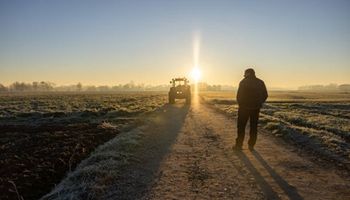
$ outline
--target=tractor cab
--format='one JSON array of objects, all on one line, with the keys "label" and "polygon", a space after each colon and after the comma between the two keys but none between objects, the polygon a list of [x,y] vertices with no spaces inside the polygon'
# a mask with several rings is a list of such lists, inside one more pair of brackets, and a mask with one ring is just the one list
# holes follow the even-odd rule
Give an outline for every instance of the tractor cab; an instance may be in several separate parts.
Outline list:
[{"label": "tractor cab", "polygon": [[191,100],[191,92],[188,79],[184,78],[173,78],[170,82],[171,86],[172,85],[169,92],[169,102],[170,104],[174,104],[175,103],[175,99],[186,99],[186,103],[189,104],[190,104]]}]

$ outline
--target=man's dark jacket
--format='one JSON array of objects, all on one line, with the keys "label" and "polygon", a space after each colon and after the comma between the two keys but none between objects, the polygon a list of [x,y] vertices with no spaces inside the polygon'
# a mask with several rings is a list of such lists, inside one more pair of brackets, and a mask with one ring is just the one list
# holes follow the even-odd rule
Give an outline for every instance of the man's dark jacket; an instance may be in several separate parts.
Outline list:
[{"label": "man's dark jacket", "polygon": [[268,96],[267,92],[266,87],[263,81],[257,78],[254,75],[250,75],[246,77],[240,82],[237,94],[237,101],[239,105],[240,108],[251,109],[260,109],[263,103],[264,103]]}]

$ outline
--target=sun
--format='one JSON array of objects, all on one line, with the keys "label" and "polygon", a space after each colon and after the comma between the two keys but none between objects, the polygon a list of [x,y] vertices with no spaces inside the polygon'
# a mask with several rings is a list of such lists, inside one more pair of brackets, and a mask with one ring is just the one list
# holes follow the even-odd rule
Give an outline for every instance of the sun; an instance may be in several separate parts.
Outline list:
[{"label": "sun", "polygon": [[194,67],[191,73],[191,76],[192,78],[196,83],[200,80],[201,76],[201,72],[199,68],[200,67]]}]

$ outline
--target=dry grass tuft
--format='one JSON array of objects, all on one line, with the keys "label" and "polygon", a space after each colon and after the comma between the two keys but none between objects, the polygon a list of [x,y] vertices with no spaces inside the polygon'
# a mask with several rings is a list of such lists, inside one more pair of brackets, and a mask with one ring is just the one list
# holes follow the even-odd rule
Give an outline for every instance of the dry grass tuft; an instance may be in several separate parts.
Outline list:
[{"label": "dry grass tuft", "polygon": [[41,198],[47,200],[60,199],[58,200],[79,199],[97,199],[107,195],[111,188],[118,186],[113,185],[114,180],[119,178],[121,169],[127,167],[129,162],[133,157],[132,152],[137,148],[139,139],[142,137],[142,133],[139,129],[135,129],[129,132],[122,133],[110,141],[100,146],[92,153],[90,157],[82,161],[77,167],[75,171],[71,172],[48,194]]}]

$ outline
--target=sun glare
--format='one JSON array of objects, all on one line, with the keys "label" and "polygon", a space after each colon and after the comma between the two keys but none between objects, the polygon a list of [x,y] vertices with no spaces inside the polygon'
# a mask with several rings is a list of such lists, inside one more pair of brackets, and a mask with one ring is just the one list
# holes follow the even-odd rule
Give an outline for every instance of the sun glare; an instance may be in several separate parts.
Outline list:
[{"label": "sun glare", "polygon": [[191,73],[191,76],[196,83],[200,80],[201,74],[201,72],[199,68],[197,67],[193,68],[193,69]]},{"label": "sun glare", "polygon": [[198,83],[201,77],[201,72],[199,67],[199,63],[200,47],[200,37],[199,32],[197,32],[194,34],[193,47],[193,65],[194,67],[191,72],[191,76],[195,83]]}]

